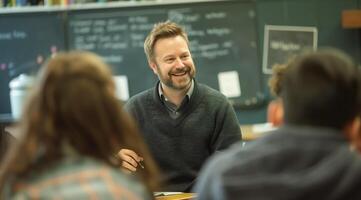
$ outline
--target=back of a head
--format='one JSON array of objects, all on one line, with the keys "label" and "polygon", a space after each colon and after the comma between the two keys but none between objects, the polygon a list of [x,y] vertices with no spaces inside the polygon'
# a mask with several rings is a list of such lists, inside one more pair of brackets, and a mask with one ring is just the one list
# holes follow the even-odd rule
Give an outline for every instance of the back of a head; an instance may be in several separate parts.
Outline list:
[{"label": "back of a head", "polygon": [[[112,110],[117,107],[116,99],[113,96],[114,87],[110,70],[97,56],[91,53],[81,52],[72,52],[70,53],[62,53],[49,60],[41,72],[40,80],[35,97],[38,99],[32,103],[34,107],[30,109],[28,114],[37,112],[39,117],[38,121],[32,121],[33,125],[29,124],[29,132],[33,132],[31,128],[37,129],[38,134],[44,134],[40,137],[47,138],[43,142],[51,148],[57,141],[61,147],[64,142],[70,143],[80,153],[94,156],[100,158],[110,154],[109,150],[119,148],[119,143],[116,148],[115,143],[107,144],[110,140],[104,139],[104,137],[116,137],[110,134],[112,129],[117,130],[109,121],[113,114]],[[41,122],[47,129],[38,127]],[[59,151],[59,149],[54,149],[54,152]],[[93,148],[88,148],[93,145]]]},{"label": "back of a head", "polygon": [[361,90],[360,81],[360,73],[356,66],[348,56],[342,52],[332,49],[326,49],[316,52],[306,53],[297,57],[289,64],[289,68],[285,73],[282,82],[282,88],[281,95],[284,105],[284,119],[286,124],[327,127],[341,129],[360,112],[360,94]]},{"label": "back of a head", "polygon": [[[20,123],[24,136],[19,141],[19,146],[14,151],[13,155],[9,155],[10,160],[6,167],[6,171],[18,173],[28,173],[30,168],[43,168],[71,154],[92,158],[114,167],[119,167],[121,162],[113,157],[122,148],[133,149],[148,158],[148,167],[144,172],[144,177],[150,177],[156,175],[156,169],[136,126],[127,113],[122,109],[121,104],[115,95],[115,90],[111,72],[109,68],[97,55],[87,52],[71,52],[58,54],[44,65],[40,72],[38,81],[29,100]],[[153,187],[149,181],[147,185]],[[39,156],[39,151],[43,152]]]},{"label": "back of a head", "polygon": [[[55,161],[60,160],[65,156],[63,147],[70,147],[80,154],[102,159],[110,153],[110,149],[115,149],[115,145],[111,144],[106,148],[106,144],[112,140],[101,138],[110,136],[105,133],[97,134],[93,131],[99,131],[98,125],[102,126],[102,121],[98,121],[99,119],[106,120],[107,117],[104,104],[108,104],[112,101],[110,91],[112,86],[111,74],[106,65],[95,54],[83,52],[73,52],[69,53],[60,53],[46,62],[40,70],[38,78],[30,96],[24,109],[23,115],[19,123],[22,135],[18,140],[18,147],[14,148],[12,155],[7,156],[13,161],[9,161],[9,167],[16,168],[19,173],[24,173],[35,167],[43,167]],[[39,151],[43,152],[39,156]]]}]

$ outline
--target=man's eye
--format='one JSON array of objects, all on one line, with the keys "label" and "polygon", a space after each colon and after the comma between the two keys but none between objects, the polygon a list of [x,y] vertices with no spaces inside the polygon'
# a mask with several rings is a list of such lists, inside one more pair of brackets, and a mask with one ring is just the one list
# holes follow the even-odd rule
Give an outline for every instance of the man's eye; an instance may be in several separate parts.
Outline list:
[{"label": "man's eye", "polygon": [[169,58],[165,60],[167,63],[173,62],[174,60],[174,58]]},{"label": "man's eye", "polygon": [[187,55],[182,55],[181,58],[184,59],[188,58],[189,57],[188,53]]}]

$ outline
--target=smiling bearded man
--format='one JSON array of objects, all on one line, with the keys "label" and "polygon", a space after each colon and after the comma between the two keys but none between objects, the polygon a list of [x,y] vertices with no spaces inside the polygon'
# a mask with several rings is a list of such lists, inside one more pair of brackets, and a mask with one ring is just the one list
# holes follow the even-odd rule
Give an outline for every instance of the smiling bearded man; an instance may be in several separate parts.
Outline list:
[{"label": "smiling bearded man", "polygon": [[[160,80],[155,87],[145,91],[133,97],[126,103],[125,107],[137,121],[154,158],[162,171],[164,187],[161,191],[178,191],[185,192],[190,190],[204,162],[214,153],[228,147],[233,143],[241,140],[241,134],[238,120],[232,107],[225,96],[210,87],[196,82],[194,78],[196,71],[189,47],[188,37],[181,27],[171,22],[157,23],[146,39],[144,46],[150,68],[157,75]],[[132,149],[121,149],[118,154],[122,161],[122,167],[126,170],[136,173],[139,169],[139,164],[144,158]]]}]

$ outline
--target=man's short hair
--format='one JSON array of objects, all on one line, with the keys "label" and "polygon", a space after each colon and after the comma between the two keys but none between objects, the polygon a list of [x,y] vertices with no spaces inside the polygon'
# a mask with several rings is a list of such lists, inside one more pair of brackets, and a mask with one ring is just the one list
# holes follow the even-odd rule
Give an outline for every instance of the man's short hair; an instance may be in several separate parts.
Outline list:
[{"label": "man's short hair", "polygon": [[276,97],[279,97],[282,90],[282,80],[285,72],[288,66],[288,64],[281,64],[283,65],[278,64],[272,67],[272,75],[268,82],[269,87],[272,95]]},{"label": "man's short hair", "polygon": [[285,115],[284,117],[285,123],[290,124],[302,125],[319,126],[341,129],[349,122],[360,113],[361,107],[360,101],[361,77],[359,69],[345,53],[334,49],[326,49],[316,52],[306,53],[297,57],[289,63],[288,68],[285,73],[282,82],[281,98],[283,99]]},{"label": "man's short hair", "polygon": [[174,22],[166,21],[167,22],[163,22],[155,24],[153,28],[149,34],[146,38],[144,44],[144,50],[147,57],[148,61],[154,61],[155,56],[154,53],[154,47],[156,43],[159,39],[168,38],[179,36],[183,37],[186,41],[188,45],[189,43],[188,36],[182,27],[175,23]]}]

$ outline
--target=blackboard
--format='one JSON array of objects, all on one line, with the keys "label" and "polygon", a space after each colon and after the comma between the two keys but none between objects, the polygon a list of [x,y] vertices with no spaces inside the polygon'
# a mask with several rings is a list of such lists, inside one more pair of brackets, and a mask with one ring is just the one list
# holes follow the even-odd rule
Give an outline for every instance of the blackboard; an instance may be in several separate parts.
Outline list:
[{"label": "blackboard", "polygon": [[291,57],[300,53],[305,50],[310,49],[316,49],[317,45],[317,27],[284,26],[266,25],[264,34],[263,69],[263,73],[267,74],[271,74],[273,66],[277,64],[283,64],[287,62]]},{"label": "blackboard", "polygon": [[1,46],[0,60],[0,119],[8,119],[11,112],[9,92],[10,93],[9,83],[13,78],[17,77],[21,74],[34,74],[36,72],[43,61],[56,51],[61,51],[65,49],[65,44],[64,13],[59,11],[53,11],[49,12],[36,12],[14,13],[2,13],[0,17],[0,48]]},{"label": "blackboard", "polygon": [[238,0],[220,1],[215,1],[203,1],[184,3],[171,2],[167,3],[155,2],[150,3],[138,2],[114,3],[73,6],[55,9],[48,8],[36,9],[29,8],[27,12],[0,13],[0,45],[2,49],[0,56],[0,100],[0,115],[7,115],[11,114],[9,95],[9,81],[22,73],[35,73],[39,67],[39,56],[45,59],[51,56],[54,51],[73,50],[86,50],[94,52],[102,56],[107,63],[111,65],[114,75],[127,75],[130,97],[155,85],[157,78],[148,67],[143,48],[144,39],[155,23],[168,20],[176,22],[184,26],[189,35],[191,52],[197,69],[196,80],[219,90],[218,74],[222,72],[237,72],[242,95],[229,98],[235,107],[250,107],[262,104],[264,100],[261,67],[259,61],[256,21],[255,2]]},{"label": "blackboard", "polygon": [[251,106],[261,103],[263,99],[263,93],[261,81],[261,70],[258,57],[257,38],[255,15],[255,6],[253,1],[209,1],[207,2],[177,3],[166,4],[156,3],[152,5],[117,7],[112,6],[83,9],[73,9],[68,12],[68,45],[70,49],[81,49],[96,52],[112,65],[114,74],[127,75],[129,82],[129,92],[131,96],[153,86],[157,78],[149,69],[143,49],[144,39],[155,23],[168,20],[176,22],[184,26],[189,35],[191,50],[197,69],[196,80],[219,90],[217,74],[221,72],[230,71],[238,72],[239,80],[242,93],[240,97],[230,98],[235,106]]}]

